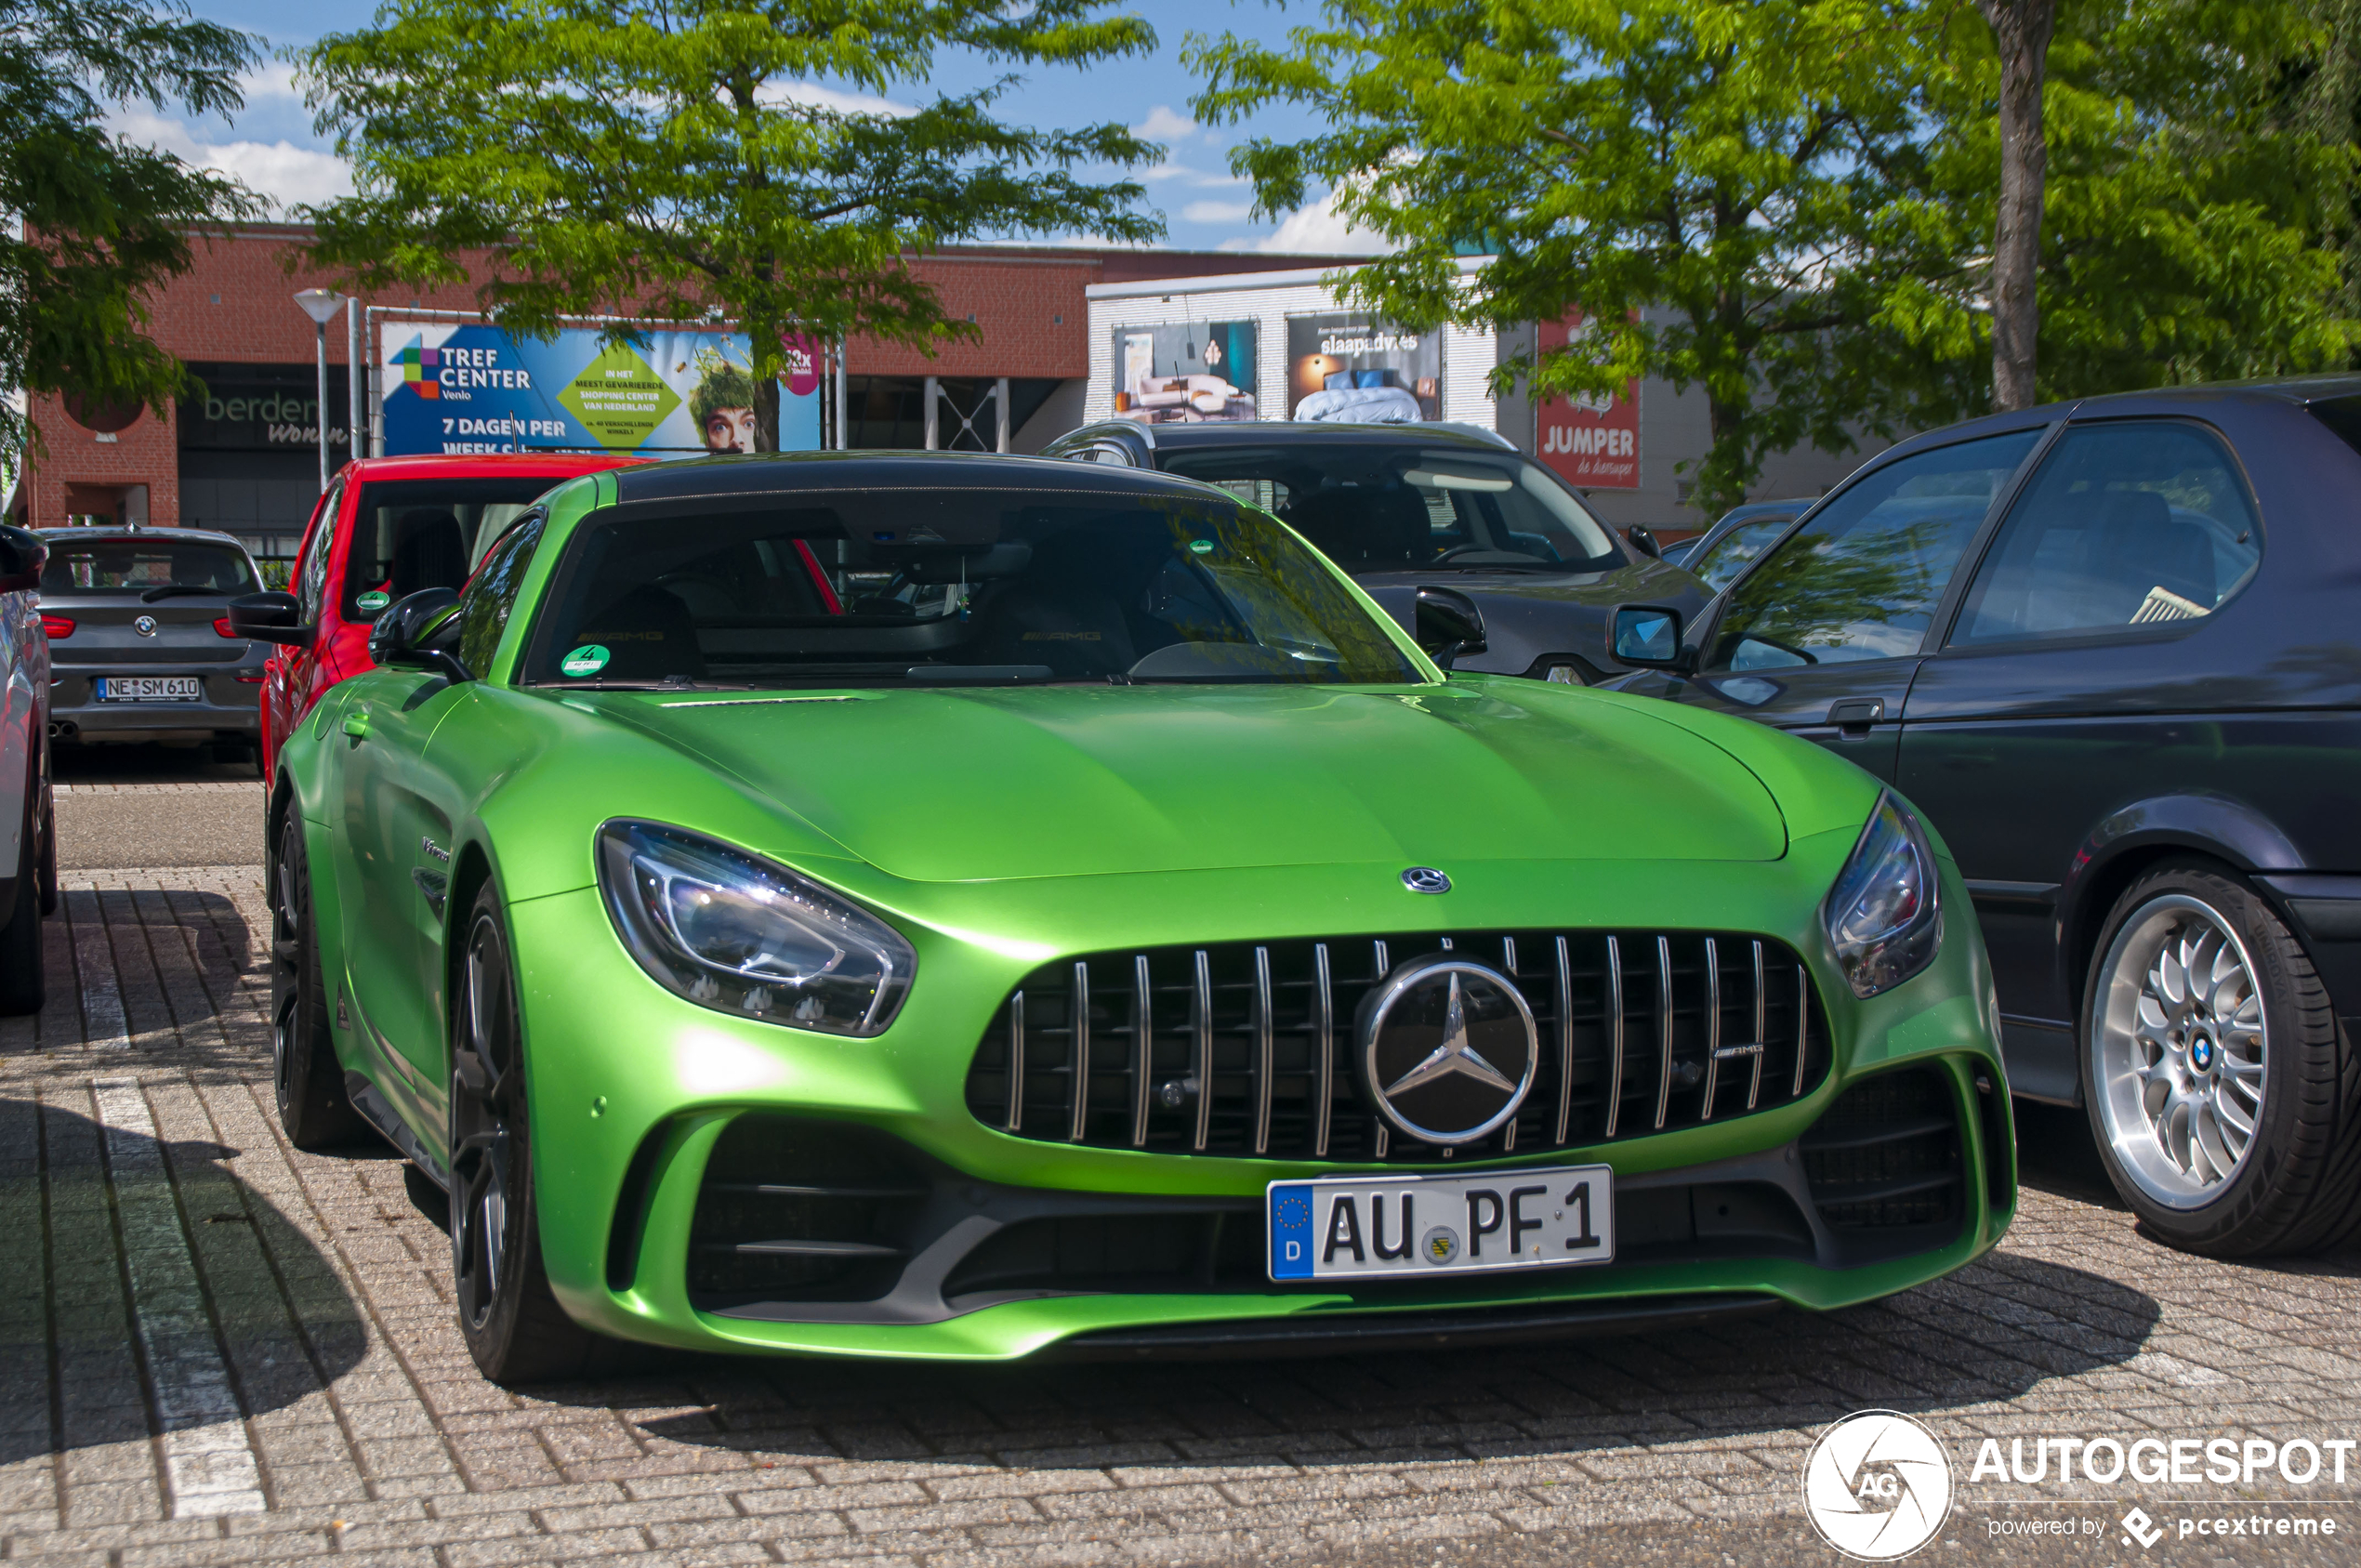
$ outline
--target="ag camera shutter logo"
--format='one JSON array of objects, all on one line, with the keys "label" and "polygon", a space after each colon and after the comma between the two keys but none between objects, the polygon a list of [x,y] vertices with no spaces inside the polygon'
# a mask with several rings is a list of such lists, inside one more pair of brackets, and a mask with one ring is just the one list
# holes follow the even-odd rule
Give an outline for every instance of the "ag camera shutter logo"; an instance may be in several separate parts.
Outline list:
[{"label": "ag camera shutter logo", "polygon": [[1938,1440],[1921,1424],[1895,1411],[1873,1410],[1854,1413],[1827,1428],[1806,1459],[1803,1482],[1805,1510],[1821,1536],[1836,1549],[1853,1558],[1882,1562],[1906,1557],[1933,1537],[1948,1516],[1953,1482],[1948,1456]]}]

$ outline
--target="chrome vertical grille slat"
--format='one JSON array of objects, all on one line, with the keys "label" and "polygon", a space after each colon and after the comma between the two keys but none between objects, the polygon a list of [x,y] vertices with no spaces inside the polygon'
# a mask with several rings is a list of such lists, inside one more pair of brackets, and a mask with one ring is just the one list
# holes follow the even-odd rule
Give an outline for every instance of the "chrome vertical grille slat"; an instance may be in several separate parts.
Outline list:
[{"label": "chrome vertical grille slat", "polygon": [[[1021,978],[984,1030],[969,1072],[967,1099],[975,1115],[997,1133],[1103,1148],[1239,1158],[1439,1165],[1446,1153],[1388,1128],[1355,1086],[1356,1018],[1397,962],[1442,952],[1443,933],[1291,939],[1069,955]],[[1455,930],[1453,955],[1495,967],[1520,989],[1536,1020],[1539,1053],[1531,1091],[1516,1114],[1483,1140],[1451,1152],[1457,1160],[1574,1150],[1787,1105],[1827,1074],[1826,1028],[1798,955],[1776,940],[1748,932]],[[1654,1046],[1654,1072],[1633,1057]]]}]

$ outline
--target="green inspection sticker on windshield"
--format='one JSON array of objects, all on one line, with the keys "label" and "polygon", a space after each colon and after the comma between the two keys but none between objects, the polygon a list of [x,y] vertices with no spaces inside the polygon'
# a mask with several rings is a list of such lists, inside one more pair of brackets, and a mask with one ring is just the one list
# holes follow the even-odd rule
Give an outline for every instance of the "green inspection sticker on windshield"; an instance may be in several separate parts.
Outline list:
[{"label": "green inspection sticker on windshield", "polygon": [[392,601],[390,594],[385,591],[372,590],[360,594],[355,602],[359,610],[373,614],[387,608]]},{"label": "green inspection sticker on windshield", "polygon": [[1192,552],[1200,556],[1211,553],[1216,547],[1211,540],[1197,539],[1191,542],[1189,547]]},{"label": "green inspection sticker on windshield", "polygon": [[611,657],[610,650],[601,645],[593,644],[579,647],[567,653],[561,662],[560,668],[564,675],[571,678],[582,678],[596,674],[607,665]]}]

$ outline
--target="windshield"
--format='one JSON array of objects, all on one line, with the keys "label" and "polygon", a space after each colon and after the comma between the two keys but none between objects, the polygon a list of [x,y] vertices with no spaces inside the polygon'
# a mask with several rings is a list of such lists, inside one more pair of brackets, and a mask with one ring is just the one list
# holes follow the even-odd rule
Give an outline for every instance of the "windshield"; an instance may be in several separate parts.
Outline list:
[{"label": "windshield", "polygon": [[1602,523],[1548,470],[1512,452],[1424,448],[1408,441],[1399,447],[1341,442],[1174,453],[1162,465],[1166,471],[1219,483],[1250,504],[1270,510],[1351,573],[1445,570],[1607,571],[1621,566],[1625,559]]},{"label": "windshield", "polygon": [[363,485],[344,577],[341,613],[347,621],[368,621],[392,601],[427,587],[461,588],[489,547],[542,494],[562,481],[555,476],[527,476],[381,481]]},{"label": "windshield", "polygon": [[257,586],[249,560],[242,551],[222,544],[168,543],[161,538],[52,541],[38,591],[46,598],[147,593],[167,586],[200,594],[239,595],[255,591]]},{"label": "windshield", "polygon": [[800,493],[779,510],[588,521],[569,538],[522,672],[525,680],[577,687],[706,682],[735,685],[1273,682],[1407,683],[1421,679],[1416,667],[1336,577],[1265,515],[1230,504],[1120,494],[967,492]]}]

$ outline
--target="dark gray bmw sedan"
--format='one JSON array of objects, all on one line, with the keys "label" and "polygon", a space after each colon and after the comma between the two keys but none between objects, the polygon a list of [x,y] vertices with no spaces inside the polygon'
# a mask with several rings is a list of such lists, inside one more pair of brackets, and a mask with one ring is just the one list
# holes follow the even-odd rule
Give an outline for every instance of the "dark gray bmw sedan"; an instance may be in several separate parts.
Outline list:
[{"label": "dark gray bmw sedan", "polygon": [[191,529],[74,528],[43,531],[49,552],[41,580],[39,608],[52,654],[50,731],[57,744],[153,742],[210,744],[220,761],[250,758],[258,733],[262,665],[271,648],[234,635],[227,619],[229,600],[261,587],[255,563],[238,540],[228,534]]}]

